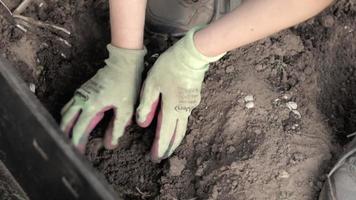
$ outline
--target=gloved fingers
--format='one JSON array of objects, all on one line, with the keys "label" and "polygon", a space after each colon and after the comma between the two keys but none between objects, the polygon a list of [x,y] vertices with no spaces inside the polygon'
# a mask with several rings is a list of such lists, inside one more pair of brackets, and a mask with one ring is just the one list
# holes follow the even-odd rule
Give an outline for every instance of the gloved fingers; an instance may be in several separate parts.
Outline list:
[{"label": "gloved fingers", "polygon": [[118,141],[124,133],[127,126],[128,127],[132,122],[132,118],[133,114],[131,110],[131,112],[121,112],[124,113],[128,113],[124,115],[122,115],[115,113],[115,115],[113,119],[109,124],[109,126],[106,131],[104,138],[104,145],[106,149],[115,149],[118,145]]},{"label": "gloved fingers", "polygon": [[159,91],[155,87],[152,81],[148,78],[145,82],[141,91],[140,104],[136,112],[136,119],[137,123],[139,126],[144,128],[150,125],[154,117],[157,106],[159,102]]},{"label": "gloved fingers", "polygon": [[163,159],[167,158],[172,155],[178,146],[179,146],[183,139],[186,133],[188,121],[188,119],[186,118],[183,119],[182,118],[178,119],[178,120],[176,129],[175,134],[171,139],[169,147],[166,153],[165,157],[161,158]]},{"label": "gloved fingers", "polygon": [[61,130],[69,137],[69,135],[73,127],[78,119],[79,116],[81,112],[81,107],[79,106],[71,106],[71,107],[67,109],[67,111],[62,114],[62,119],[60,125]]},{"label": "gloved fingers", "polygon": [[87,144],[89,135],[90,133],[101,120],[104,116],[104,112],[103,111],[97,112],[92,112],[85,110],[84,110],[79,117],[73,129],[72,136],[72,142],[77,149],[82,153],[84,153],[85,149],[85,145]]},{"label": "gloved fingers", "polygon": [[65,112],[67,112],[70,107],[74,104],[74,99],[73,98],[68,102],[67,102],[61,110],[61,115],[63,116]]},{"label": "gloved fingers", "polygon": [[87,129],[86,130],[85,135],[86,133],[88,137],[89,135],[97,125],[103,118],[105,114],[105,112],[113,108],[113,106],[108,106],[103,108],[99,111],[101,112],[97,112],[96,114],[91,120],[89,124]]},{"label": "gloved fingers", "polygon": [[165,109],[161,109],[160,113],[159,113],[156,131],[154,142],[151,151],[151,157],[152,161],[157,162],[168,156],[167,155],[169,150],[172,146],[173,145],[172,140],[174,141],[176,137],[177,131],[178,122],[179,122],[178,118],[174,115],[170,114],[170,113],[165,111]]}]

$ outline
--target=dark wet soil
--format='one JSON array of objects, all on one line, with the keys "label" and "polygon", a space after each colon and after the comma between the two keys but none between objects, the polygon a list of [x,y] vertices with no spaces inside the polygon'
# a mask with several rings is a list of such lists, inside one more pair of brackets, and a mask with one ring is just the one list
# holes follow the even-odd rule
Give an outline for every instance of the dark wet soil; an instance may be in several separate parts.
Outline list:
[{"label": "dark wet soil", "polygon": [[24,193],[16,181],[12,176],[8,170],[2,162],[0,160],[0,199],[3,200],[28,200],[28,198],[26,194]]}]

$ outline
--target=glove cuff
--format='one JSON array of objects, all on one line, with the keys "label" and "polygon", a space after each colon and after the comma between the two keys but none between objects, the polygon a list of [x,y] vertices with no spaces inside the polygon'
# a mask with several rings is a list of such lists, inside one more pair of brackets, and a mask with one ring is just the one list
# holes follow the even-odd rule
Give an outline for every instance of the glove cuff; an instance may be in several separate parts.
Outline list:
[{"label": "glove cuff", "polygon": [[[194,37],[195,33],[207,26],[205,25],[199,25],[195,27],[194,27],[189,31],[186,34],[179,42],[178,46],[181,46],[182,50],[180,51],[176,51],[177,55],[185,64],[187,66],[192,69],[207,69],[209,63],[217,61],[225,55],[226,53],[213,57],[210,57],[206,56],[199,52],[199,51],[196,47],[194,41]],[[184,62],[188,59],[186,58],[190,58],[188,63]]]},{"label": "glove cuff", "polygon": [[143,66],[144,58],[145,54],[146,56],[147,50],[145,46],[142,50],[129,49],[119,48],[114,46],[108,43],[107,48],[107,49],[109,53],[109,57],[105,61],[105,62],[109,67],[118,68],[127,67],[127,71],[131,69],[135,71],[142,72],[143,70],[144,64]]}]

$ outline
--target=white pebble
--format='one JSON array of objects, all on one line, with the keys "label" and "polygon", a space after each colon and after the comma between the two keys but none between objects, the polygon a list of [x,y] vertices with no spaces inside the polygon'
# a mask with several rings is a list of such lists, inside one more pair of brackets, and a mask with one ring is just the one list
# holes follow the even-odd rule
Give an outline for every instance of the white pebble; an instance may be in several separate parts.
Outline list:
[{"label": "white pebble", "polygon": [[297,117],[297,119],[301,119],[301,115],[300,112],[296,110],[292,110],[292,111]]},{"label": "white pebble", "polygon": [[299,126],[299,124],[295,124],[293,125],[292,125],[291,129],[294,130],[296,130]]},{"label": "white pebble", "polygon": [[253,102],[254,100],[254,96],[252,95],[248,95],[244,97],[244,101],[247,102]]},{"label": "white pebble", "polygon": [[296,110],[298,107],[297,103],[292,101],[288,102],[287,101],[286,106],[291,110]]},{"label": "white pebble", "polygon": [[247,104],[245,105],[247,109],[251,109],[255,107],[255,106],[254,102],[247,102],[249,103],[245,103]]},{"label": "white pebble", "polygon": [[36,87],[34,83],[30,83],[29,86],[30,91],[34,93],[35,93],[36,89]]},{"label": "white pebble", "polygon": [[289,178],[290,176],[288,172],[284,170],[283,170],[279,173],[279,177],[283,179]]},{"label": "white pebble", "polygon": [[287,100],[291,99],[290,98],[290,96],[286,94],[285,93],[282,97],[282,99]]}]

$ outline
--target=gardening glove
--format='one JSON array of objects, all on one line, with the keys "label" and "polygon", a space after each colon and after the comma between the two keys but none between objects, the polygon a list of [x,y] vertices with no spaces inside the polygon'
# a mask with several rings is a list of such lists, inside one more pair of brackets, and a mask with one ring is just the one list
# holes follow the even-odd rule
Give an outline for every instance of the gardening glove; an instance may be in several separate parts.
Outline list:
[{"label": "gardening glove", "polygon": [[137,110],[136,119],[137,123],[142,127],[146,127],[150,125],[154,116],[158,104],[161,98],[161,108],[158,117],[155,139],[151,151],[151,156],[152,160],[157,162],[170,156],[181,142],[185,134],[187,128],[188,118],[195,107],[200,103],[201,97],[201,88],[205,73],[208,69],[209,63],[220,59],[223,55],[215,57],[207,57],[201,54],[195,47],[193,39],[195,32],[201,29],[201,27],[196,27],[191,30],[179,41],[160,56],[152,68],[149,72],[142,89],[141,94],[140,104]]},{"label": "gardening glove", "polygon": [[62,116],[61,129],[71,138],[72,142],[81,152],[85,152],[85,147],[90,133],[101,120],[105,112],[112,109],[114,111],[114,115],[106,131],[104,138],[104,144],[107,149],[112,149],[116,147],[118,143],[118,139],[123,135],[125,129],[131,122],[135,103],[138,95],[141,78],[141,74],[143,70],[143,61],[146,53],[146,49],[142,50],[133,50],[118,48],[108,44],[109,57],[106,61],[106,66],[98,71],[97,74],[84,84],[75,92],[74,96],[64,107],[61,112]]}]

